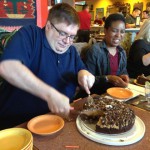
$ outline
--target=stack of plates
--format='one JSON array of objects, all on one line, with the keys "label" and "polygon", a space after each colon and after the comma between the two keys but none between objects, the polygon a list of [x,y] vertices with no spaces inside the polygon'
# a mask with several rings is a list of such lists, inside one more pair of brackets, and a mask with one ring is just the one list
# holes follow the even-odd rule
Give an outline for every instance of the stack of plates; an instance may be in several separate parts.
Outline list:
[{"label": "stack of plates", "polygon": [[8,129],[2,130],[0,132],[0,149],[5,150],[32,150],[33,148],[33,137],[31,133],[31,132],[26,129],[20,128],[12,128]]}]

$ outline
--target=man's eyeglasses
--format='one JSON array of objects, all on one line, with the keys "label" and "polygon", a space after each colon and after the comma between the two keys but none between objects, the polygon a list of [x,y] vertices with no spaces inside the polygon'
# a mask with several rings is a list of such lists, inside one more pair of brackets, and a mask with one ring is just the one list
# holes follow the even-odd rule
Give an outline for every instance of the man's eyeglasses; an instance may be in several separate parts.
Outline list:
[{"label": "man's eyeglasses", "polygon": [[52,22],[51,24],[59,34],[60,38],[64,39],[69,37],[69,39],[71,42],[75,39],[76,35],[70,35],[70,36],[66,33],[57,29]]}]

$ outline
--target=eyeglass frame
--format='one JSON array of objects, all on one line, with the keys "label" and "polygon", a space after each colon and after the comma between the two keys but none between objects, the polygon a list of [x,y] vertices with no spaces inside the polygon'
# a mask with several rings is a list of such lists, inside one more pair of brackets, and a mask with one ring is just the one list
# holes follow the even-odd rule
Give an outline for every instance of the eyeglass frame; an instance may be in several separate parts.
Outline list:
[{"label": "eyeglass frame", "polygon": [[67,35],[67,33],[65,33],[65,32],[58,29],[57,29],[53,23],[50,24],[54,27],[54,28],[59,34],[59,36],[63,39],[67,39],[69,37],[70,42],[72,42],[76,37],[76,35]]}]

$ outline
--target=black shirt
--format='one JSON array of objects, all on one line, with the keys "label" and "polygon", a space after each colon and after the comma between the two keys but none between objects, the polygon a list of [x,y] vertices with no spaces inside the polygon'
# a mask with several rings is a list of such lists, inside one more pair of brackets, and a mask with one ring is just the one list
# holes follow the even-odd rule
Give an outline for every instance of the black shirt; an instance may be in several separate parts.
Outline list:
[{"label": "black shirt", "polygon": [[137,78],[138,75],[144,74],[146,76],[150,75],[150,65],[146,66],[143,65],[142,58],[144,55],[150,53],[150,43],[148,43],[142,39],[141,39],[134,41],[134,42],[131,47],[129,53],[129,55],[127,63],[127,68],[129,75],[129,77],[133,78]]}]

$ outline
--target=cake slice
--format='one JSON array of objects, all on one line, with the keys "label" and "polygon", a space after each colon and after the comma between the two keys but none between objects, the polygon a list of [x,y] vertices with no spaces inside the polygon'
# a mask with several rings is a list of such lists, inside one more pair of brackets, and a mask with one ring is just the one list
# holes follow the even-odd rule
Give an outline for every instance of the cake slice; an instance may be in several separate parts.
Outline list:
[{"label": "cake slice", "polygon": [[142,85],[146,85],[145,84],[146,81],[150,82],[150,78],[149,80],[148,78],[143,75],[145,74],[143,74],[137,77],[137,83]]}]

